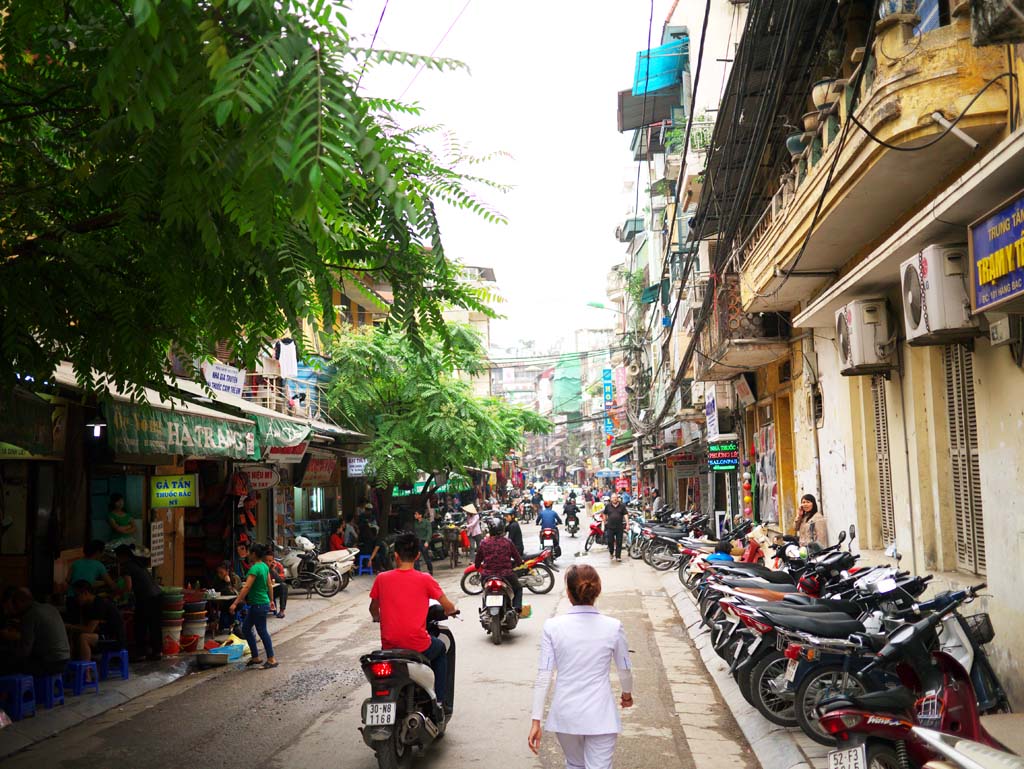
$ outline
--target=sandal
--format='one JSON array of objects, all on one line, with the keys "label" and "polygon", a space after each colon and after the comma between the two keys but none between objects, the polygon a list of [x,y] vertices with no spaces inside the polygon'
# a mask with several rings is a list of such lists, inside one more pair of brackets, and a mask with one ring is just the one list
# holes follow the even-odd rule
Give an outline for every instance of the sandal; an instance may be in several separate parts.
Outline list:
[{"label": "sandal", "polygon": [[261,669],[267,670],[268,669],[272,669],[278,667],[280,663],[278,662],[271,663],[268,661],[261,666]]},{"label": "sandal", "polygon": [[245,663],[245,667],[250,667],[262,664],[264,661],[258,658],[254,658],[256,659],[251,659]]}]

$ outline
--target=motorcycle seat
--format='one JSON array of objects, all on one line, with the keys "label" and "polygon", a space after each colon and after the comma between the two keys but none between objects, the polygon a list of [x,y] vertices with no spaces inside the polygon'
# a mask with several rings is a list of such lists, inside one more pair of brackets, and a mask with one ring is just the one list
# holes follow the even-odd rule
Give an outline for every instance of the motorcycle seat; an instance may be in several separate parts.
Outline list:
[{"label": "motorcycle seat", "polygon": [[738,576],[736,577],[725,576],[722,581],[726,585],[733,588],[751,588],[768,590],[780,593],[794,593],[798,592],[798,587],[791,583],[783,583],[769,582],[763,579],[754,577],[747,578]]},{"label": "motorcycle seat", "polygon": [[825,638],[846,638],[855,633],[864,633],[864,625],[845,614],[837,613],[824,614],[820,613],[796,612],[791,610],[775,611],[769,608],[762,608],[761,614],[783,628],[805,632]]},{"label": "motorcycle seat", "polygon": [[734,576],[742,578],[758,578],[773,584],[793,584],[792,576],[787,572],[775,570],[756,564],[732,563],[710,563],[709,568],[713,569],[715,573],[724,576]]},{"label": "motorcycle seat", "polygon": [[405,660],[428,665],[431,663],[423,654],[407,649],[389,649],[375,651],[367,655],[370,661]]},{"label": "motorcycle seat", "polygon": [[795,606],[827,608],[832,611],[844,613],[852,617],[857,617],[863,613],[863,608],[858,604],[852,601],[833,599],[816,598],[802,594],[787,595],[783,600],[786,603],[790,603]]},{"label": "motorcycle seat", "polygon": [[853,708],[862,709],[872,712],[883,711],[897,713],[912,712],[917,698],[909,688],[898,686],[891,689],[875,692],[870,692],[860,695],[841,695],[823,700],[819,706],[822,713],[827,713],[839,710]]}]

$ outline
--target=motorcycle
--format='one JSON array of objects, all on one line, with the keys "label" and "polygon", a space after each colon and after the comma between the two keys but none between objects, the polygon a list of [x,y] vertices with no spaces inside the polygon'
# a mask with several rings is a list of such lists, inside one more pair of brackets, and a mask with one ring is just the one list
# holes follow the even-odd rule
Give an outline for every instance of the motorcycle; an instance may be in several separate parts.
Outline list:
[{"label": "motorcycle", "polygon": [[484,581],[482,593],[482,604],[479,614],[480,621],[484,630],[489,633],[492,641],[496,645],[500,645],[502,641],[502,634],[515,628],[518,623],[519,615],[513,604],[514,595],[512,586],[504,579],[497,577],[491,577]]},{"label": "motorcycle", "polygon": [[330,552],[319,555],[319,562],[324,566],[332,568],[338,573],[340,581],[339,590],[344,591],[348,586],[360,552],[358,548],[349,548]]},{"label": "motorcycle", "polygon": [[[994,730],[1009,718],[981,716],[980,702],[993,695],[991,711],[1010,710],[1002,689],[990,668],[974,678],[990,692],[976,690],[972,676],[950,652],[933,648],[946,618],[954,614],[961,605],[970,601],[986,586],[982,585],[955,592],[947,592],[918,607],[932,612],[920,620],[903,624],[889,634],[883,647],[861,672],[866,675],[879,668],[898,668],[905,685],[885,690],[856,695],[841,695],[822,702],[819,709],[821,726],[837,740],[838,748],[829,753],[829,766],[876,766],[882,769],[901,769],[907,766],[919,766],[938,757],[932,746],[913,732],[915,725],[975,741],[997,750],[1010,749],[988,731],[989,722]],[[984,622],[987,626],[978,641],[990,635],[991,622]],[[1020,733],[1018,717],[1016,733]]]},{"label": "motorcycle", "polygon": [[603,527],[603,520],[595,517],[590,524],[590,532],[584,544],[584,551],[588,553],[594,545],[607,545],[605,534]]},{"label": "motorcycle", "polygon": [[326,598],[334,597],[342,588],[342,577],[333,567],[321,564],[319,554],[312,541],[301,535],[296,538],[296,544],[301,550],[283,547],[275,545],[275,555],[285,569],[285,580],[291,588],[304,589],[308,593],[314,591]]},{"label": "motorcycle", "polygon": [[580,527],[579,524],[578,515],[574,514],[569,514],[566,518],[566,529],[570,536],[575,537],[578,532]]},{"label": "motorcycle", "polygon": [[557,529],[551,528],[542,528],[540,535],[540,540],[542,549],[551,552],[554,559],[560,557],[561,553],[561,549],[559,544],[558,533]]},{"label": "motorcycle", "polygon": [[[1019,754],[1024,752],[1024,745],[1020,744],[1020,737],[1014,748],[1017,754],[997,750],[977,742],[917,726],[910,730],[914,736],[929,746],[942,759],[930,761],[924,765],[923,769],[1024,769],[1024,759]],[[1008,743],[1014,742],[1009,735],[998,734],[997,737],[1001,742]],[[1020,734],[1019,728],[1016,733]]]},{"label": "motorcycle", "polygon": [[[516,569],[520,584],[525,588],[536,594],[545,594],[551,591],[554,585],[554,571],[559,569],[553,562],[549,562],[551,554],[550,550],[544,550],[537,554],[524,558],[524,563]],[[474,564],[470,564],[464,571],[461,583],[462,590],[469,595],[478,595],[483,589],[480,573]]]},{"label": "motorcycle", "polygon": [[448,665],[447,695],[444,703],[437,703],[434,688],[434,672],[423,654],[401,649],[377,650],[361,657],[360,664],[364,674],[371,686],[371,696],[362,702],[360,731],[366,744],[375,751],[379,769],[396,769],[410,765],[414,751],[422,752],[435,740],[443,737],[453,709],[454,696],[456,649],[454,637],[448,628],[440,624],[446,617],[440,604],[432,602],[426,620],[428,634],[441,639],[447,647]]}]

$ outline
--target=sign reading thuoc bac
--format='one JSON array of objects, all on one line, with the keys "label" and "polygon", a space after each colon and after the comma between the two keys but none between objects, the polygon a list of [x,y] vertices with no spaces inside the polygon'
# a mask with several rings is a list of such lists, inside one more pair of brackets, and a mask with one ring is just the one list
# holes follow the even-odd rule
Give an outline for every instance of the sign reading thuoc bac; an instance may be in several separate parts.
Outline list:
[{"label": "sign reading thuoc bac", "polygon": [[197,507],[199,498],[198,489],[198,475],[194,474],[187,475],[155,476],[151,479],[151,492],[150,507],[155,508],[184,507]]},{"label": "sign reading thuoc bac", "polygon": [[707,462],[709,470],[722,472],[727,471],[734,471],[738,469],[739,461],[739,448],[737,440],[723,440],[708,443]]},{"label": "sign reading thuoc bac", "polygon": [[1001,308],[1005,313],[1007,304],[1012,302],[1015,306],[1024,307],[1024,193],[1019,193],[1014,198],[969,226],[969,239],[971,283],[970,296],[972,311],[976,313]]}]

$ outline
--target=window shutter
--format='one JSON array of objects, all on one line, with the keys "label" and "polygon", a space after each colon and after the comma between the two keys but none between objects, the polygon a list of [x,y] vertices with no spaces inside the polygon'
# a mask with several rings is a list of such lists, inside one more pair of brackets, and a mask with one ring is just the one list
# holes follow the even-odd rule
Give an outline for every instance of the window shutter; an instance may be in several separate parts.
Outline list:
[{"label": "window shutter", "polygon": [[219,362],[227,364],[231,363],[231,347],[229,342],[225,340],[217,342],[215,345],[214,356]]},{"label": "window shutter", "polygon": [[986,568],[980,471],[973,373],[973,354],[961,345],[949,345],[944,348],[943,359],[945,371],[951,466],[953,485],[953,506],[955,515],[957,567],[973,573],[984,573]]},{"label": "window shutter", "polygon": [[874,416],[876,457],[879,487],[879,505],[881,521],[881,535],[883,543],[887,547],[895,542],[895,521],[892,491],[892,482],[888,432],[888,419],[884,377],[875,374],[871,381],[871,388]]}]

